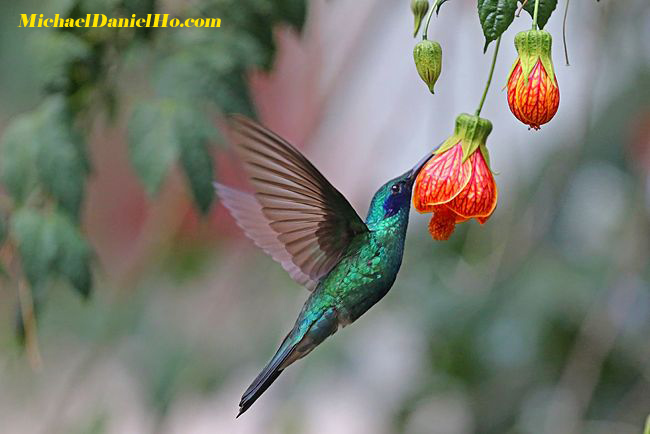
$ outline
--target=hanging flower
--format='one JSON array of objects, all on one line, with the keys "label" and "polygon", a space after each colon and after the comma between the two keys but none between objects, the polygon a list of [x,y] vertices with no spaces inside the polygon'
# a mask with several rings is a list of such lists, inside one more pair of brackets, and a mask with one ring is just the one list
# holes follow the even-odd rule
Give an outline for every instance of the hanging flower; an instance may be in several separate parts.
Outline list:
[{"label": "hanging flower", "polygon": [[550,121],[558,111],[560,97],[558,84],[554,71],[551,56],[552,36],[544,30],[529,30],[516,34],[515,43],[519,57],[515,62],[509,76],[507,84],[508,94],[508,102],[510,109],[517,119],[535,129],[539,129],[541,125]]},{"label": "hanging flower", "polygon": [[486,119],[466,114],[462,114],[457,117],[454,134],[444,142],[418,174],[415,183],[413,198],[415,209],[422,213],[432,212],[433,216],[429,224],[429,230],[434,240],[447,240],[453,232],[456,224],[474,218],[483,225],[492,214],[497,204],[497,187],[490,169],[486,140],[492,129],[492,124]]}]

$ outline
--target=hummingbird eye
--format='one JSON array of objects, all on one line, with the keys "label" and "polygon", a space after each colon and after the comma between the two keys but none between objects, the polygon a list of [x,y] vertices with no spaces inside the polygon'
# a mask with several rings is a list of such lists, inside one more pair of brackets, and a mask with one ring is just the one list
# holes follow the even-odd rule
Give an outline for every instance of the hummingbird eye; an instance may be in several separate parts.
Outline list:
[{"label": "hummingbird eye", "polygon": [[401,185],[399,184],[393,184],[391,188],[392,193],[395,194],[400,193],[401,189]]}]

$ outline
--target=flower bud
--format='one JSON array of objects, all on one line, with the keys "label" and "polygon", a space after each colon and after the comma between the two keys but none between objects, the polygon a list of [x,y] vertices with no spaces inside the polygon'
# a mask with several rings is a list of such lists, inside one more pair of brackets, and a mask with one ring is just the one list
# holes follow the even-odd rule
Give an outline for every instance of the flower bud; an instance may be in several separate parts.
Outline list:
[{"label": "flower bud", "polygon": [[442,56],[442,51],[439,43],[425,39],[416,44],[414,51],[414,58],[417,70],[421,78],[427,85],[431,93],[434,94],[434,86],[439,77],[441,72]]},{"label": "flower bud", "polygon": [[415,37],[417,34],[421,25],[421,23],[427,12],[429,8],[429,4],[428,0],[411,0],[411,4],[410,6],[414,16],[414,32],[413,36]]},{"label": "flower bud", "polygon": [[508,92],[508,103],[512,112],[520,121],[534,129],[539,129],[541,125],[550,121],[557,112],[559,105],[559,89],[552,62],[551,56],[552,36],[544,30],[529,30],[517,34],[515,38],[515,45],[519,56],[515,62],[509,75],[507,84]]}]

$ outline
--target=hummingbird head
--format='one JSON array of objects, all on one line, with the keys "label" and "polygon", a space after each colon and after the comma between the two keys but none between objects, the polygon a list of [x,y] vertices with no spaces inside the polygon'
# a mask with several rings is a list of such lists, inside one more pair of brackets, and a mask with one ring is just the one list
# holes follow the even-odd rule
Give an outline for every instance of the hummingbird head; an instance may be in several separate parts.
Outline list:
[{"label": "hummingbird head", "polygon": [[394,216],[401,212],[407,218],[410,208],[411,195],[414,182],[418,174],[427,161],[431,158],[432,154],[430,153],[411,169],[400,176],[392,179],[380,187],[372,199],[367,218],[367,222],[369,225]]}]

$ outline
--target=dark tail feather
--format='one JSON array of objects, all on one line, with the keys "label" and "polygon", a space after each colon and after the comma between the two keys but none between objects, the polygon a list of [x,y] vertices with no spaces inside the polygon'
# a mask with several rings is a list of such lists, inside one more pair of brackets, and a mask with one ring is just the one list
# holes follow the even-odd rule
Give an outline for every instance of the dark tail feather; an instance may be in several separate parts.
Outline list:
[{"label": "dark tail feather", "polygon": [[239,404],[239,412],[237,418],[245,412],[269,387],[278,377],[283,370],[282,365],[289,357],[293,353],[294,345],[284,346],[288,336],[272,359],[252,383],[244,393]]}]

